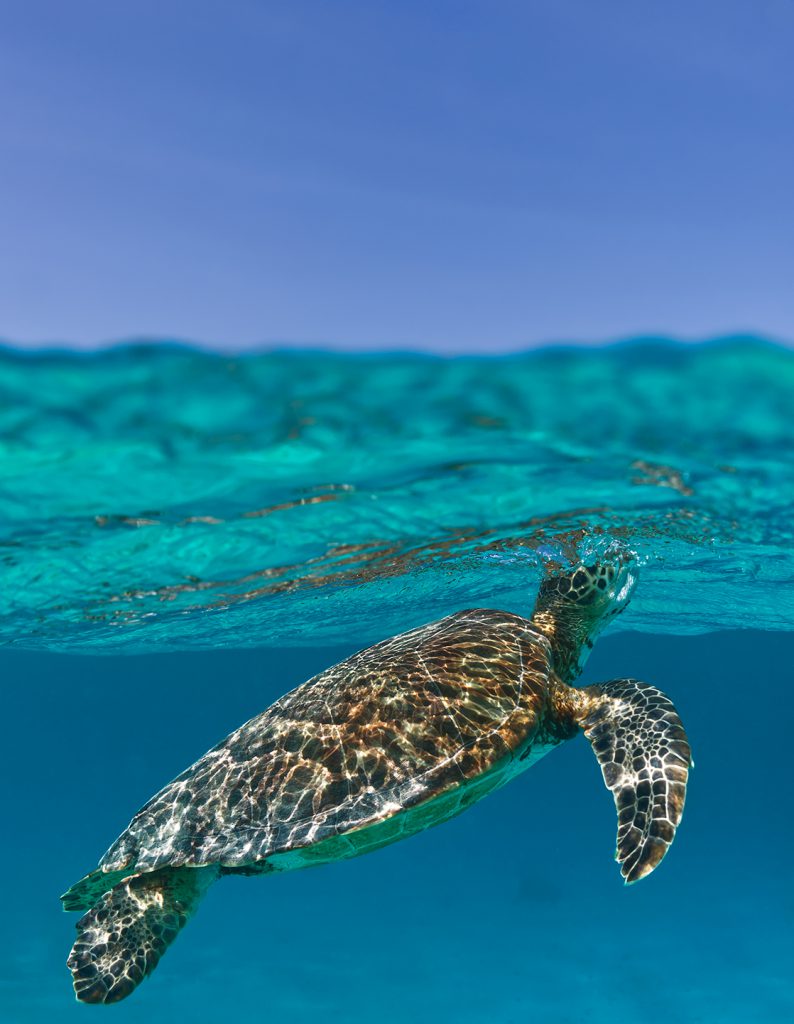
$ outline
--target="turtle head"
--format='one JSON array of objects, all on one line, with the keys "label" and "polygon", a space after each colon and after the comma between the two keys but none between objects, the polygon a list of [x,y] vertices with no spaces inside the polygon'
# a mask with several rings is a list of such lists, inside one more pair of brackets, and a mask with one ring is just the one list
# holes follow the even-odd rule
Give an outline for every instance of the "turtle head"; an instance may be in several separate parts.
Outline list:
[{"label": "turtle head", "polygon": [[554,670],[563,681],[570,682],[579,675],[598,635],[615,615],[620,613],[628,603],[637,579],[636,565],[624,558],[588,565],[580,564],[563,573],[550,572],[541,583],[532,617],[534,626],[549,639],[552,649]]}]

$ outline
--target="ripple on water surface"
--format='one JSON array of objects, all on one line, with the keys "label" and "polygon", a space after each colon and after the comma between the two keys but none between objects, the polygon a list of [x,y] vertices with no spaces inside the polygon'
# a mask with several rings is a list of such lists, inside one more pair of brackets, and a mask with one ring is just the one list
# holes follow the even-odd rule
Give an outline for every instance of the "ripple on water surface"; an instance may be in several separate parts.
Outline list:
[{"label": "ripple on water surface", "polygon": [[636,554],[643,581],[630,611],[615,627],[676,633],[736,627],[790,628],[794,615],[792,531],[794,496],[794,352],[757,342],[734,340],[697,347],[639,343],[603,349],[557,349],[501,358],[445,360],[414,355],[349,356],[315,353],[270,353],[232,359],[169,346],[129,347],[94,356],[0,354],[0,555],[4,568],[0,641],[26,647],[130,651],[228,646],[366,643],[466,606],[489,605],[527,613],[543,562],[592,557],[615,544]]}]

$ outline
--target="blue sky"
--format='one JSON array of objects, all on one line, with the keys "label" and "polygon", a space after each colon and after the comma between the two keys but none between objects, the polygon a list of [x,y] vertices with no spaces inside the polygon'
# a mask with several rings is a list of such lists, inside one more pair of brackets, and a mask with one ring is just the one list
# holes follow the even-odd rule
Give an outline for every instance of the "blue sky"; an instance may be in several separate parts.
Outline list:
[{"label": "blue sky", "polygon": [[19,344],[62,342],[83,346],[134,336],[181,338],[236,349],[267,343],[470,351],[511,350],[554,340],[601,341],[645,332],[695,338],[748,330],[794,341],[794,7],[789,0],[634,2],[578,0],[372,0],[183,2],[179,0],[6,0],[0,8],[0,336]]}]

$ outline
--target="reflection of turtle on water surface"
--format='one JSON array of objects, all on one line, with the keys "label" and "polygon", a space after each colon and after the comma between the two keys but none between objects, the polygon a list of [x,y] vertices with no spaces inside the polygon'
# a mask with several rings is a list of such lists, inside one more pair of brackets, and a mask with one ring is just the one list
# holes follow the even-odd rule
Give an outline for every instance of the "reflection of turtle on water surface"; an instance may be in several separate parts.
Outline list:
[{"label": "reflection of turtle on water surface", "polygon": [[634,580],[627,565],[578,567],[568,575],[550,576],[542,583],[532,620],[496,610],[466,610],[372,646],[298,687],[229,736],[148,801],[102,859],[98,868],[73,886],[63,897],[65,909],[88,911],[77,924],[78,936],[68,961],[78,1000],[110,1003],[124,998],[150,973],[213,881],[224,875],[278,872],[355,856],[387,844],[452,817],[523,770],[581,728],[591,743],[618,810],[617,858],[627,883],[641,879],[658,865],[672,841],[683,809],[691,750],[671,700],[654,687],[626,678],[577,690],[571,686],[598,630],[627,603]]}]

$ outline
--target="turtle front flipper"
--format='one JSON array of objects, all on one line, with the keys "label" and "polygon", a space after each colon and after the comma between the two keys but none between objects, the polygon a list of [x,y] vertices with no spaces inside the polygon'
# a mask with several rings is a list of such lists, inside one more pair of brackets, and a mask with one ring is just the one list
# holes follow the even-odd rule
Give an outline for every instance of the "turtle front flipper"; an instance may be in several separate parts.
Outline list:
[{"label": "turtle front flipper", "polygon": [[156,871],[130,875],[112,887],[77,923],[78,936],[66,964],[72,973],[76,999],[88,1003],[112,1003],[127,997],[155,967],[166,949],[192,914],[208,885],[217,877],[217,869],[167,868]]},{"label": "turtle front flipper", "polygon": [[683,813],[691,756],[690,745],[678,714],[671,700],[657,688],[633,679],[618,679],[579,690],[584,698],[579,723],[592,746],[601,767],[606,786],[612,791],[618,813],[617,858],[621,865],[621,873],[628,884],[646,876],[660,863],[670,846]]}]

